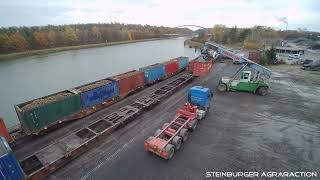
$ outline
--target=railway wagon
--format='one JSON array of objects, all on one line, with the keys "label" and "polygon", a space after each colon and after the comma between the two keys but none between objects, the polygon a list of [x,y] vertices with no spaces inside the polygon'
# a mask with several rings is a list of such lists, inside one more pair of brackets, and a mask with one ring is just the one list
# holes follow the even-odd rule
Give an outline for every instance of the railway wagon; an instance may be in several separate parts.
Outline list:
[{"label": "railway wagon", "polygon": [[117,81],[108,79],[104,79],[97,81],[80,86],[73,89],[73,91],[77,91],[80,95],[81,99],[81,106],[83,109],[95,106],[96,105],[112,99],[118,97],[119,93],[119,86]]},{"label": "railway wagon", "polygon": [[212,61],[205,61],[207,62],[201,61],[194,61],[192,64],[193,68],[192,66],[192,72],[194,76],[207,76],[209,74],[213,64],[212,65]]},{"label": "railway wagon", "polygon": [[150,85],[148,84],[152,84],[158,81],[166,78],[166,73],[164,64],[160,64],[158,63],[156,64],[150,65],[139,69],[139,71],[143,72],[144,74],[145,84]]},{"label": "railway wagon", "polygon": [[175,59],[172,59],[163,63],[165,67],[166,77],[167,78],[171,77],[172,76],[177,73],[178,73],[179,69],[179,61],[176,57]]},{"label": "railway wagon", "polygon": [[15,105],[15,109],[22,127],[24,131],[27,135],[36,134],[43,130],[62,122],[64,117],[71,115],[80,111],[81,109],[81,103],[80,96],[68,90],[60,92],[43,97],[26,102],[21,104]]},{"label": "railway wagon", "polygon": [[25,175],[19,163],[16,159],[10,147],[5,138],[0,136],[0,179],[7,180],[21,180],[25,179]]},{"label": "railway wagon", "polygon": [[179,71],[181,71],[187,68],[189,61],[189,59],[190,58],[186,57],[180,56],[182,57],[178,57],[179,63]]},{"label": "railway wagon", "polygon": [[143,88],[144,86],[145,81],[144,80],[144,73],[139,71],[134,70],[122,74],[111,77],[110,79],[114,80],[118,83],[119,89],[119,94],[121,98],[122,98],[139,89]]}]

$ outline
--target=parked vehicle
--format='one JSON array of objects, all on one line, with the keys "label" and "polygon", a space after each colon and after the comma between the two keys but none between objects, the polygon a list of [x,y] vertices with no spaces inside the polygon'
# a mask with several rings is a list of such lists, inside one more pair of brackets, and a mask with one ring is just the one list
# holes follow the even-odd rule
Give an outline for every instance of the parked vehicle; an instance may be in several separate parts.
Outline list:
[{"label": "parked vehicle", "polygon": [[133,70],[135,71],[131,71],[118,75],[109,78],[116,81],[119,87],[119,94],[122,98],[139,89],[143,88],[145,83],[144,82],[144,73],[139,71],[137,71]]},{"label": "parked vehicle", "polygon": [[158,63],[156,64],[155,64],[141,68],[140,67],[139,71],[144,72],[145,83],[148,84],[146,85],[152,84],[158,81],[166,78],[166,73],[164,64],[160,64]]},{"label": "parked vehicle", "polygon": [[15,157],[10,147],[5,138],[0,136],[0,179],[3,180],[23,180],[25,179],[25,175],[19,163]]},{"label": "parked vehicle", "polygon": [[22,127],[24,131],[27,135],[36,134],[45,129],[49,127],[57,124],[62,122],[62,118],[69,115],[73,114],[81,110],[81,102],[79,94],[76,94],[68,90],[60,92],[40,98],[26,102],[15,106],[16,111]]},{"label": "parked vehicle", "polygon": [[154,136],[150,136],[144,143],[145,150],[154,153],[159,156],[167,160],[171,159],[176,151],[178,151],[181,147],[182,143],[188,141],[189,132],[194,131],[197,127],[198,121],[203,119],[209,110],[210,104],[213,94],[209,88],[205,88],[200,86],[196,86],[189,89],[188,96],[188,102],[186,104],[184,109],[179,109],[176,111],[176,115],[172,121],[163,125],[161,129],[159,129],[155,132]]}]

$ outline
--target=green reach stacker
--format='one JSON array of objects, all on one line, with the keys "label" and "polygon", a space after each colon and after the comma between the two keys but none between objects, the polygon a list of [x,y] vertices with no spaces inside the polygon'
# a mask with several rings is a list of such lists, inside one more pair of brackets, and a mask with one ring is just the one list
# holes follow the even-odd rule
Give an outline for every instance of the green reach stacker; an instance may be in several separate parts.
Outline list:
[{"label": "green reach stacker", "polygon": [[[222,77],[219,82],[218,89],[220,91],[239,91],[255,93],[264,96],[268,93],[269,85],[268,80],[271,76],[272,72],[271,70],[252,61],[231,51],[220,45],[216,44],[212,42],[206,42],[205,47],[216,60],[220,56],[224,56],[230,58],[235,62],[243,66],[231,77]],[[253,70],[245,70],[245,68],[250,68]],[[240,74],[240,79],[239,77]]]}]

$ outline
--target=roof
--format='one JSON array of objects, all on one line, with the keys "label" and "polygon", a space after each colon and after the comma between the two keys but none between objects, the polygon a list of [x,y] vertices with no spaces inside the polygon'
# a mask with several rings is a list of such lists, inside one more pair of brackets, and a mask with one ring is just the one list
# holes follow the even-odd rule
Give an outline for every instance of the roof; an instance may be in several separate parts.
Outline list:
[{"label": "roof", "polygon": [[304,51],[304,49],[301,49],[293,47],[288,47],[280,46],[276,46],[275,49],[283,50],[296,51]]}]

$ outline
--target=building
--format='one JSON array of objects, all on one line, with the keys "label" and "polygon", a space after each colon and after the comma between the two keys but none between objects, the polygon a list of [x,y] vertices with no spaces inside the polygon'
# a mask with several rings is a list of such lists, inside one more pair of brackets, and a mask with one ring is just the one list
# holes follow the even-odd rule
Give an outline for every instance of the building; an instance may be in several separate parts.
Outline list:
[{"label": "building", "polygon": [[298,54],[302,55],[304,54],[304,50],[302,49],[291,47],[277,46],[276,48],[275,46],[276,53],[283,54]]}]

